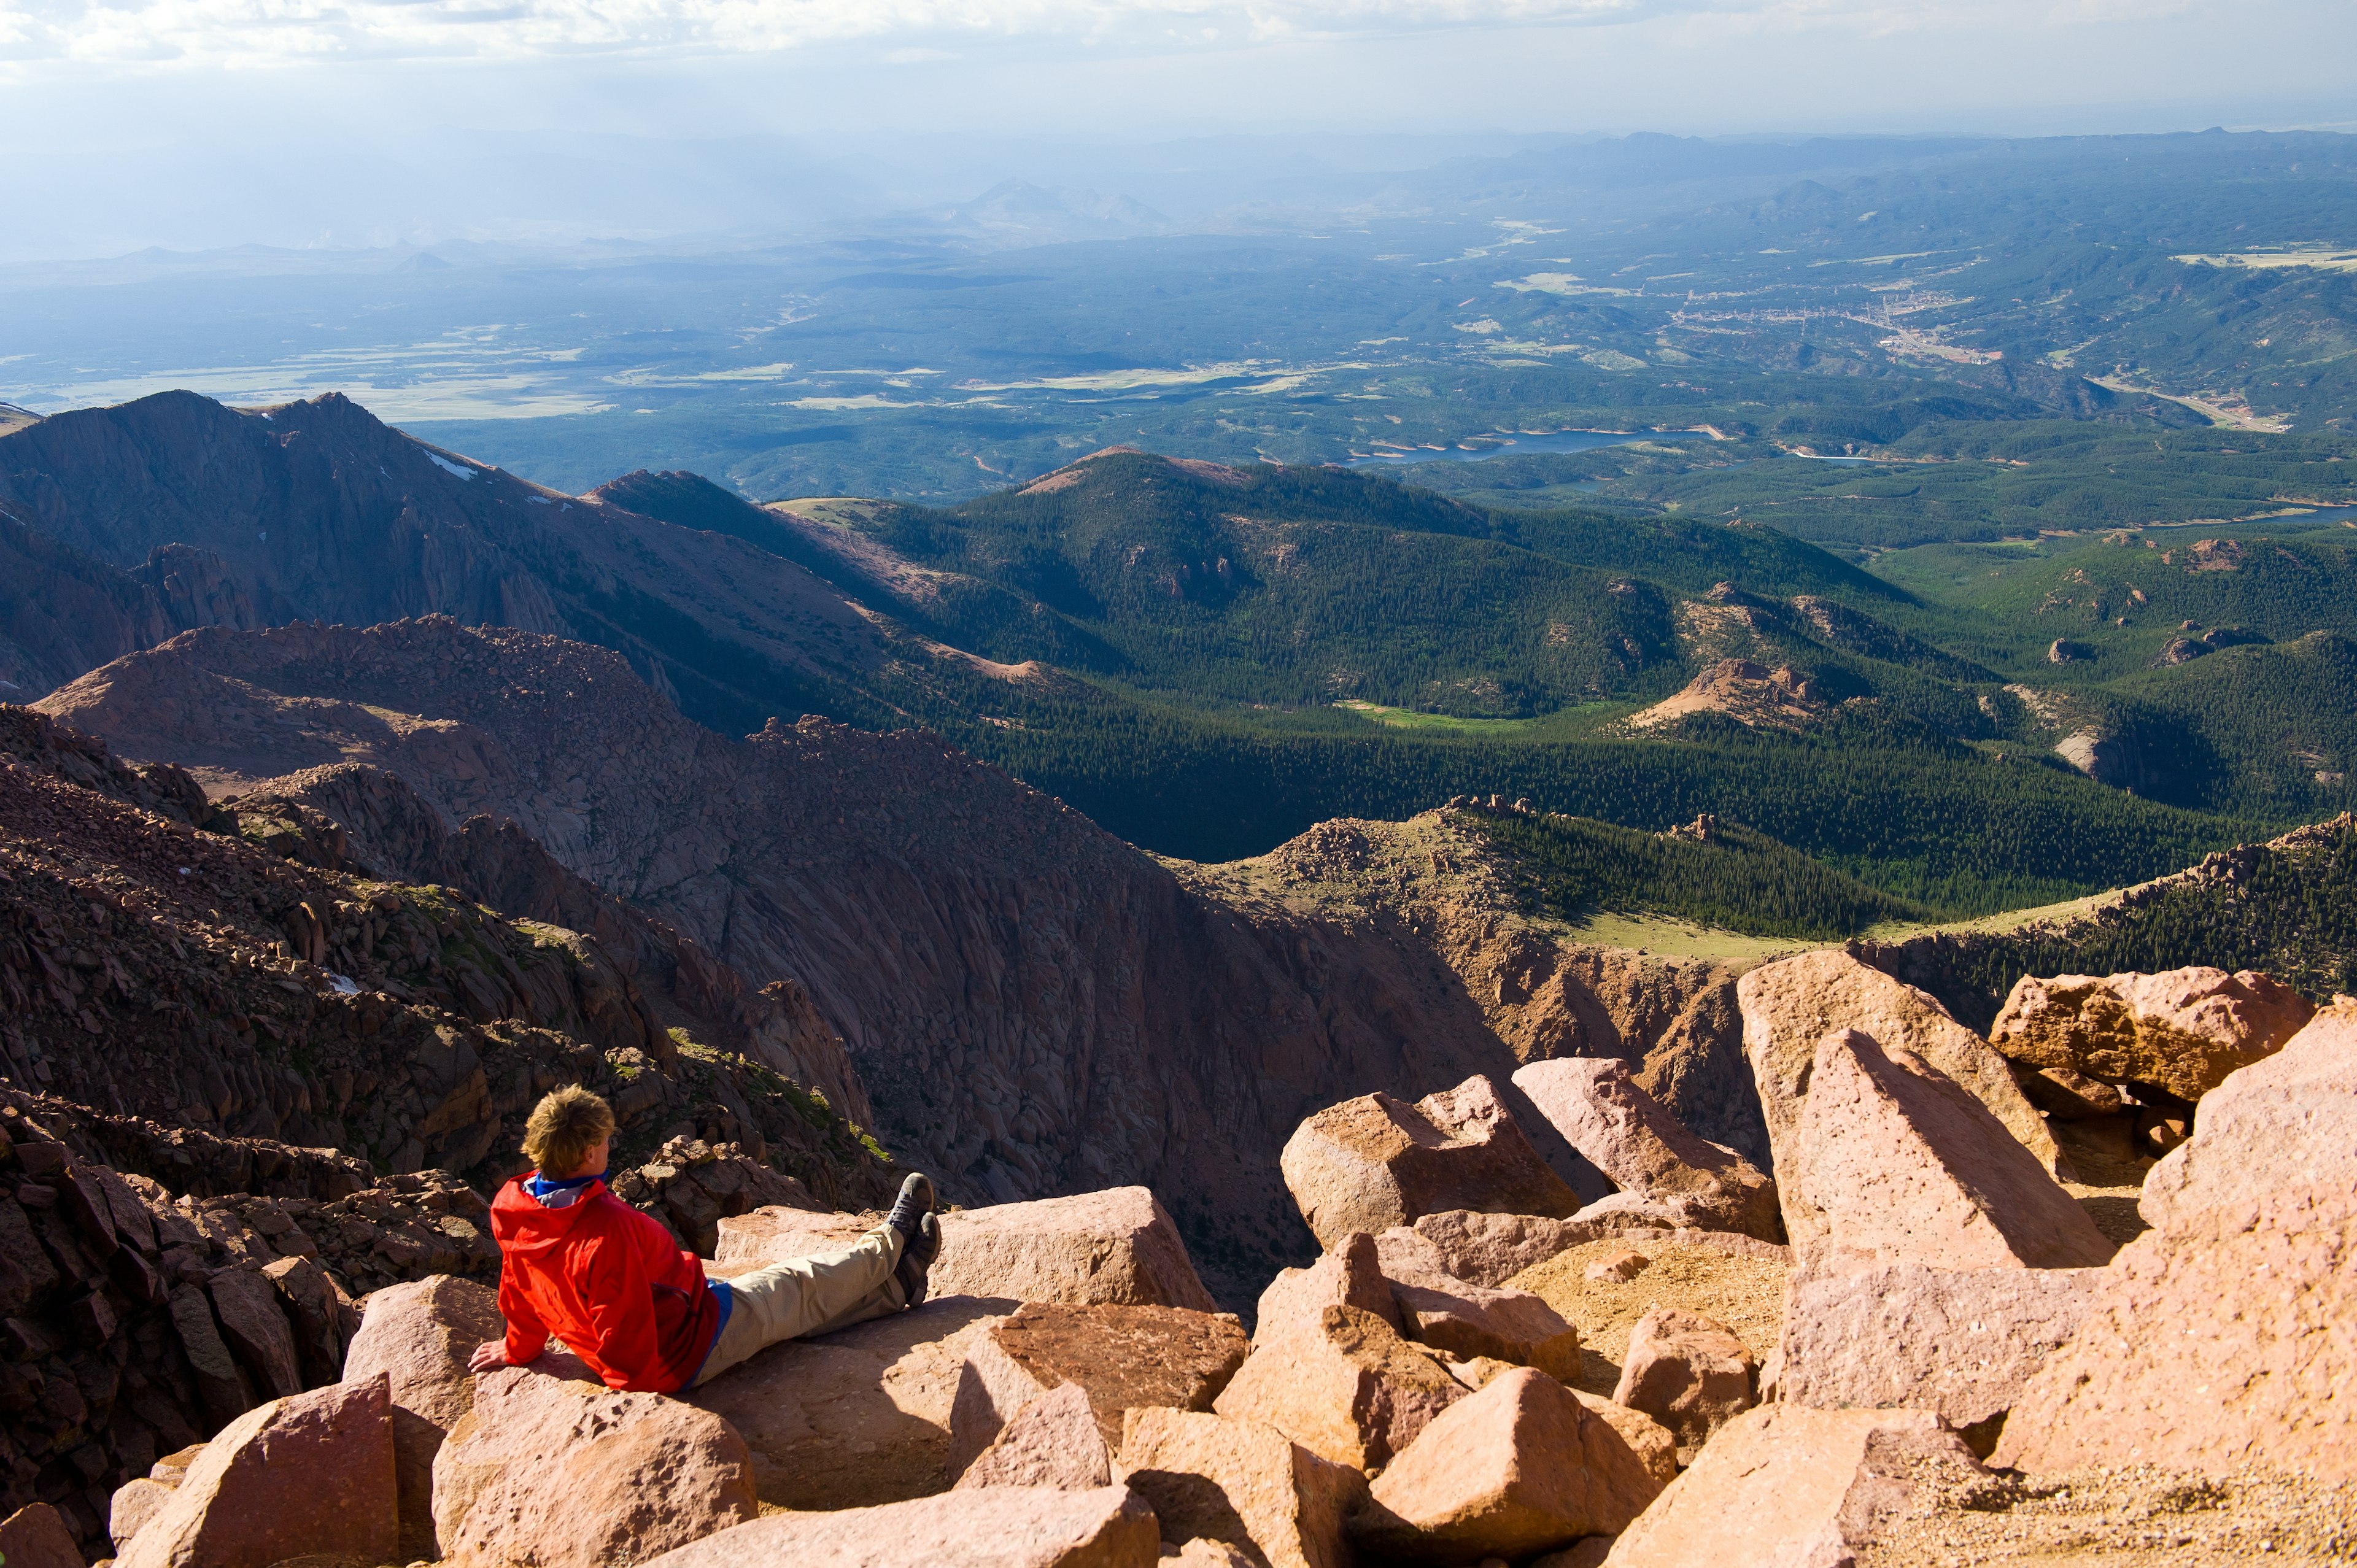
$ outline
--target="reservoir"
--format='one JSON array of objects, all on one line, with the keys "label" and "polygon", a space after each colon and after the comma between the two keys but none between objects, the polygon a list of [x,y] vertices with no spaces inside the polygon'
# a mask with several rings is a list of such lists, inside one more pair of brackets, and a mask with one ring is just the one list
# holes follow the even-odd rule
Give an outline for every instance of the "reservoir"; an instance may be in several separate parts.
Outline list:
[{"label": "reservoir", "polygon": [[1708,433],[1700,430],[1619,432],[1572,430],[1545,433],[1496,433],[1472,437],[1469,444],[1444,449],[1422,447],[1351,456],[1342,466],[1356,467],[1405,466],[1434,461],[1473,462],[1503,456],[1575,452],[1645,441],[1690,441],[1712,439]]}]

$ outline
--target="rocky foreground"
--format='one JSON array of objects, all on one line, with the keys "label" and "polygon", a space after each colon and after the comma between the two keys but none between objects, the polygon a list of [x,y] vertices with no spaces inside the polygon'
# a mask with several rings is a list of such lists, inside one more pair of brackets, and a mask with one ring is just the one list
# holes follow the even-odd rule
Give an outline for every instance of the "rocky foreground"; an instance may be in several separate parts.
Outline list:
[{"label": "rocky foreground", "polygon": [[[366,1186],[358,1163],[277,1145],[138,1128],[27,1094],[0,1104],[0,1294],[10,1565],[285,1563],[963,1565],[967,1568],[1572,1564],[2338,1562],[2357,1541],[2357,1001],[2317,1008],[2258,975],[2212,972],[2022,981],[1987,1037],[1855,956],[1821,951],[1760,966],[1739,983],[1744,1048],[1770,1136],[1765,1165],[1694,1134],[1615,1058],[1539,1060],[1512,1074],[1533,1127],[1480,1075],[1413,1103],[1374,1093],[1318,1111],[1284,1145],[1283,1179],[1321,1255],[1265,1283],[1251,1319],[1217,1311],[1162,1205],[1135,1187],[950,1212],[928,1303],[823,1338],[777,1346],[685,1398],[610,1392],[565,1355],[469,1377],[466,1355],[499,1329],[473,1193],[431,1175]],[[2117,1088],[2167,1083],[2194,1107],[2186,1136],[2158,1161],[2134,1157],[2133,1219],[2070,1165],[2107,1157],[2034,1101]],[[713,1221],[715,1275],[838,1245],[873,1219],[793,1196]],[[193,1199],[112,1163],[165,1167],[179,1149],[190,1168],[242,1168],[289,1197]],[[1532,1137],[1560,1138],[1616,1190],[1585,1204]],[[713,1153],[682,1143],[631,1181],[678,1181]]]}]

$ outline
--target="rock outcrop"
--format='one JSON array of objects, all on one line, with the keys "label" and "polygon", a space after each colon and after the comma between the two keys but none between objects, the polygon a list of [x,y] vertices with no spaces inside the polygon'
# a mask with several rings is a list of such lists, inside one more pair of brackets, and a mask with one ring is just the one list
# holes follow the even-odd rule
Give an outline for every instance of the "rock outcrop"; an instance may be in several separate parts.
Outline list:
[{"label": "rock outcrop", "polygon": [[2252,1203],[2276,1191],[2309,1186],[2357,1187],[2357,1004],[2339,999],[2284,1045],[2278,1054],[2232,1073],[2202,1100],[2193,1138],[2161,1159],[2147,1175],[2138,1208],[2147,1222],[2162,1230],[2178,1228],[2205,1209]]},{"label": "rock outcrop", "polygon": [[608,1390],[571,1356],[553,1352],[528,1367],[494,1369],[478,1376],[474,1408],[456,1423],[434,1462],[435,1534],[450,1568],[502,1568],[520,1561],[556,1568],[597,1568],[617,1562],[641,1562],[757,1517],[751,1456],[743,1439],[726,1422],[676,1399]]},{"label": "rock outcrop", "polygon": [[2008,1467],[2056,1473],[2092,1465],[2158,1464],[2219,1475],[2253,1462],[2305,1469],[2330,1480],[2357,1476],[2357,1194],[2345,1185],[2282,1190],[2261,1199],[2206,1208],[2132,1241],[2104,1273],[2076,1333],[2024,1386],[1995,1451],[1994,1463]]},{"label": "rock outcrop", "polygon": [[2146,1083],[2187,1101],[2198,1101],[2236,1069],[2267,1058],[2307,1025],[2316,1009],[2296,992],[2263,973],[2194,967],[2151,974],[2025,976],[2015,983],[1990,1033],[1991,1045],[2010,1058],[2036,1068],[2070,1069],[2096,1079]]},{"label": "rock outcrop", "polygon": [[1517,1069],[1512,1079],[1566,1141],[1622,1190],[1580,1211],[1578,1218],[1593,1222],[1660,1220],[1663,1228],[1726,1229],[1781,1243],[1783,1237],[1774,1182],[1733,1151],[1695,1137],[1635,1081],[1627,1064],[1620,1059],[1571,1058],[1536,1063]]},{"label": "rock outcrop", "polygon": [[[2050,1175],[2067,1176],[2068,1166],[2040,1116],[2018,1087],[2004,1058],[1931,996],[1840,950],[1826,950],[1766,964],[1745,974],[1737,985],[1742,1013],[1744,1049],[1752,1066],[1780,1183],[1785,1183],[1786,1144],[1797,1131],[1819,1043],[1830,1030],[1857,1028],[1889,1048],[1910,1050],[1975,1095]],[[1792,1222],[1789,1186],[1783,1188],[1788,1230]]]},{"label": "rock outcrop", "polygon": [[1972,1476],[1981,1468],[1963,1443],[1930,1412],[1901,1411],[1823,1411],[1771,1403],[1747,1413],[1723,1427],[1693,1464],[1612,1545],[1609,1561],[1616,1568],[1688,1568],[1706,1563],[1834,1563],[1858,1560],[1890,1519],[1908,1505],[1927,1473]]},{"label": "rock outcrop", "polygon": [[1365,1498],[1365,1482],[1357,1471],[1330,1463],[1264,1424],[1210,1415],[1149,1408],[1130,1412],[1119,1459],[1124,1480],[1151,1506],[1166,1540],[1202,1539],[1235,1546],[1272,1568],[1349,1568],[1351,1560],[1343,1534],[1346,1517]]},{"label": "rock outcrop", "polygon": [[1032,1487],[995,1487],[882,1506],[773,1517],[745,1524],[645,1562],[645,1568],[795,1568],[820,1563],[858,1564],[860,1568],[1154,1568],[1160,1557],[1155,1514],[1126,1487],[1112,1486],[1084,1491]]},{"label": "rock outcrop", "polygon": [[240,1563],[272,1563],[316,1552],[350,1552],[381,1561],[393,1553],[400,1536],[387,1380],[381,1376],[364,1382],[335,1385],[264,1403],[231,1423],[209,1443],[171,1494],[124,1545],[117,1561],[126,1568],[230,1568]]},{"label": "rock outcrop", "polygon": [[1102,1305],[1029,1304],[970,1337],[951,1411],[949,1467],[961,1473],[1023,1409],[1058,1388],[1078,1386],[1089,1402],[1107,1446],[1118,1444],[1128,1409],[1153,1407],[1208,1411],[1245,1360],[1250,1343],[1233,1318],[1177,1307]]},{"label": "rock outcrop", "polygon": [[1313,1232],[1326,1247],[1354,1231],[1375,1232],[1411,1223],[1426,1214],[1468,1208],[1563,1218],[1580,1208],[1578,1196],[1544,1164],[1489,1080],[1478,1077],[1410,1104],[1379,1092],[1334,1105],[1305,1120],[1286,1143],[1280,1161],[1287,1187]]},{"label": "rock outcrop", "polygon": [[1494,1379],[1435,1419],[1371,1486],[1372,1505],[1356,1523],[1354,1534],[1366,1547],[1396,1559],[1462,1563],[1491,1557],[1520,1558],[1590,1535],[1616,1534],[1641,1516],[1661,1490],[1660,1485],[1613,1428],[1555,1380],[1525,1368]]},{"label": "rock outcrop", "polygon": [[504,1337],[506,1328],[492,1288],[462,1278],[438,1274],[423,1280],[387,1286],[370,1294],[365,1316],[345,1354],[341,1376],[346,1382],[363,1382],[382,1375],[388,1380],[402,1530],[401,1550],[412,1561],[436,1561],[442,1555],[434,1535],[433,1466],[446,1436],[474,1407],[474,1380],[468,1359],[481,1344]]},{"label": "rock outcrop", "polygon": [[1862,1273],[1800,1271],[1790,1281],[1781,1341],[1761,1379],[1763,1397],[1825,1409],[1897,1408],[1934,1412],[1986,1457],[1998,1427],[2031,1376],[2077,1332],[2106,1274],[2100,1269],[1991,1269],[1953,1272],[1900,1264]]},{"label": "rock outcrop", "polygon": [[1946,1269],[2095,1266],[2107,1261],[2113,1249],[2083,1208],[1979,1100],[1926,1060],[1901,1047],[1886,1047],[1855,1028],[1828,1033],[1817,1048],[1802,1112],[1786,1145],[1789,1157],[1782,1170],[1783,1207],[1795,1253],[1825,1266],[1859,1268],[1909,1262]]}]

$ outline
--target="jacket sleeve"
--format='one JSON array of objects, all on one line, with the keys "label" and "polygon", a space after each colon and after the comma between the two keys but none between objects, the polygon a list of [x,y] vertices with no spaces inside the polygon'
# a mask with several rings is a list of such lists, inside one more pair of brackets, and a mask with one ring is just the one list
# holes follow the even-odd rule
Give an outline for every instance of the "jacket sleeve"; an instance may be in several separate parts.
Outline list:
[{"label": "jacket sleeve", "polygon": [[595,1353],[604,1382],[615,1389],[662,1391],[653,1380],[659,1359],[658,1337],[651,1287],[636,1252],[623,1235],[600,1236],[586,1251],[581,1301],[597,1342]]},{"label": "jacket sleeve", "polygon": [[538,1359],[545,1352],[550,1335],[517,1282],[519,1271],[511,1262],[502,1270],[497,1300],[506,1324],[505,1352],[509,1364],[522,1366]]}]

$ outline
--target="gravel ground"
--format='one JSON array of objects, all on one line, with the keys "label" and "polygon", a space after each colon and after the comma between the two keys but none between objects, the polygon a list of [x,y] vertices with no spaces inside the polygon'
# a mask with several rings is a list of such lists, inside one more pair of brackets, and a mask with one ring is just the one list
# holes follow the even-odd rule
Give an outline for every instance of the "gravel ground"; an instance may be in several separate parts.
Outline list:
[{"label": "gravel ground", "polygon": [[[1734,1333],[1761,1359],[1781,1338],[1787,1268],[1781,1264],[1690,1245],[1637,1240],[1611,1240],[1577,1246],[1513,1277],[1507,1285],[1540,1295],[1578,1330],[1586,1355],[1577,1388],[1609,1398],[1617,1385],[1631,1330],[1655,1305],[1677,1307],[1715,1319]],[[1653,1260],[1633,1281],[1588,1280],[1584,1273],[1589,1264],[1631,1247]]]}]

